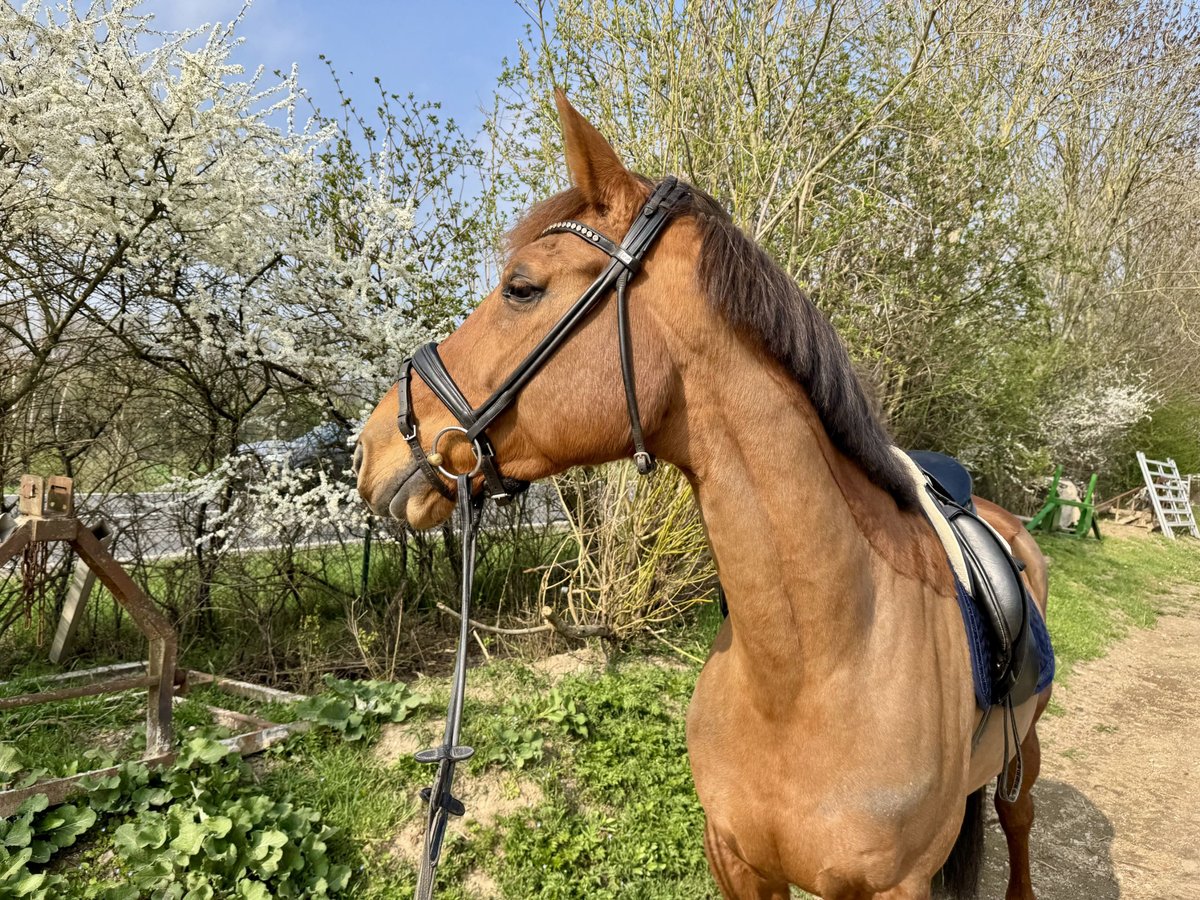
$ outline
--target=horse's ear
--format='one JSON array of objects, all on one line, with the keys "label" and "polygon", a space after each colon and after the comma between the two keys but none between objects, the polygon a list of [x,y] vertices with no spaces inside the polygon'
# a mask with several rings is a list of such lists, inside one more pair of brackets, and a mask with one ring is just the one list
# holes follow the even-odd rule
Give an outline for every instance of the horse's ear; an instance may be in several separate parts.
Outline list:
[{"label": "horse's ear", "polygon": [[572,106],[561,89],[555,88],[555,99],[561,122],[567,167],[572,181],[589,204],[605,208],[635,203],[638,195],[637,181],[599,131]]}]

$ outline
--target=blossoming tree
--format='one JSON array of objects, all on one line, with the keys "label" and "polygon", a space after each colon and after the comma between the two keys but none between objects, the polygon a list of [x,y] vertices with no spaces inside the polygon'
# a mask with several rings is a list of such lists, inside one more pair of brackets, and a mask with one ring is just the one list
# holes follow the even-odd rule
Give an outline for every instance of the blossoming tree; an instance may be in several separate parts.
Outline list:
[{"label": "blossoming tree", "polygon": [[[461,307],[481,263],[469,255],[443,263],[447,234],[468,226],[477,210],[462,200],[463,172],[476,150],[435,108],[381,92],[381,122],[374,128],[351,116],[338,124],[317,114],[298,85],[297,74],[248,73],[232,61],[240,20],[176,33],[161,33],[137,0],[66,4],[32,0],[0,7],[0,416],[0,480],[7,484],[25,467],[39,464],[82,476],[86,487],[139,485],[150,479],[203,487],[193,522],[202,564],[220,552],[246,469],[230,461],[247,441],[288,436],[330,419],[349,431],[362,409],[394,378],[395,363],[409,348],[435,335]],[[255,504],[263,521],[292,520],[299,512],[347,523],[361,515],[346,479],[296,477],[284,461],[255,472]]]}]

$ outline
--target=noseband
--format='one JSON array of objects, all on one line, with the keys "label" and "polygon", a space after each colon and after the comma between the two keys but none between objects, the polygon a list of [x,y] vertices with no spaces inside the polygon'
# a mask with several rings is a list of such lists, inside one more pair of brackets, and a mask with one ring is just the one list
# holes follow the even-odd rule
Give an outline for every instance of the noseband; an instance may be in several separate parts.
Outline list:
[{"label": "noseband", "polygon": [[[655,458],[646,450],[637,403],[626,289],[655,239],[659,236],[686,190],[673,176],[663,180],[643,207],[620,245],[580,221],[562,221],[545,228],[537,238],[553,234],[573,234],[606,253],[611,259],[602,272],[492,394],[478,408],[473,408],[446,368],[434,342],[423,345],[402,363],[398,384],[398,427],[412,454],[432,486],[446,499],[455,499],[442,476],[454,481],[459,474],[445,469],[446,454],[438,452],[439,443],[450,431],[462,434],[471,444],[477,461],[469,476],[482,475],[484,494],[504,505],[527,487],[527,483],[501,476],[493,446],[485,431],[509,407],[526,384],[615,286],[617,295],[619,350],[636,467],[642,475],[654,470]],[[423,449],[412,414],[411,377],[414,370],[460,424],[442,429],[435,437],[428,453]]]},{"label": "noseband", "polygon": [[[558,222],[541,231],[539,238],[552,234],[573,234],[607,253],[611,259],[602,272],[483,404],[473,408],[446,369],[434,342],[423,345],[402,364],[398,385],[398,428],[430,484],[444,497],[456,502],[461,537],[460,628],[456,660],[442,745],[415,754],[418,761],[439,766],[433,784],[420,794],[428,804],[425,842],[415,898],[421,900],[431,899],[449,816],[464,814],[464,804],[451,793],[456,764],[472,757],[474,749],[458,744],[464,697],[476,536],[483,504],[488,497],[505,504],[528,487],[528,483],[502,476],[486,429],[507,409],[528,382],[614,287],[616,291],[621,369],[637,470],[647,476],[655,467],[654,457],[646,450],[637,401],[626,290],[654,240],[659,236],[688,189],[671,176],[658,185],[619,245],[577,220]],[[427,454],[422,446],[412,414],[411,377],[414,370],[459,423],[439,430]],[[446,455],[438,450],[442,438],[452,432],[461,433],[473,448],[476,463],[469,472],[451,472],[443,465]],[[479,497],[472,497],[471,480],[481,474],[484,488]],[[453,494],[442,476],[456,482]]]}]

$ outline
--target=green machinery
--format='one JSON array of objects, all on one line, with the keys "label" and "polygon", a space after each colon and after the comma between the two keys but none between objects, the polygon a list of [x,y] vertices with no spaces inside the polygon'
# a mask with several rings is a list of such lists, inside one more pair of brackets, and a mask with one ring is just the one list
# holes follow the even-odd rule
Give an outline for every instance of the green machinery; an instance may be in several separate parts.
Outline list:
[{"label": "green machinery", "polygon": [[1096,517],[1094,495],[1098,475],[1092,474],[1086,491],[1082,500],[1072,500],[1061,498],[1058,489],[1063,469],[1061,465],[1056,468],[1046,502],[1027,524],[1027,528],[1031,533],[1036,531],[1051,532],[1055,531],[1059,511],[1065,508],[1074,508],[1080,510],[1080,518],[1072,532],[1077,537],[1086,537],[1089,531],[1093,531],[1097,539],[1102,538]]}]

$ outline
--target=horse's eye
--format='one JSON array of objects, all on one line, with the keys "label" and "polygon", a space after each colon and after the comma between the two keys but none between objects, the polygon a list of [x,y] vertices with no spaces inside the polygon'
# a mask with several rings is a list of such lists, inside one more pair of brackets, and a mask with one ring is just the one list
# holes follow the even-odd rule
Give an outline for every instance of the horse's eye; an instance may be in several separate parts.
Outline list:
[{"label": "horse's eye", "polygon": [[525,304],[534,302],[542,296],[543,290],[527,280],[518,278],[510,281],[502,291],[502,295],[506,301],[516,304]]}]

